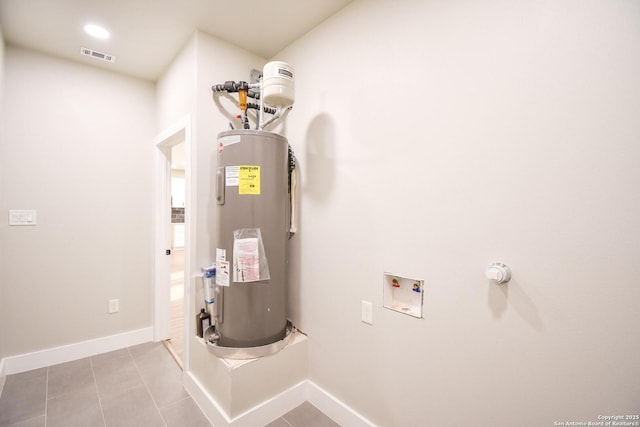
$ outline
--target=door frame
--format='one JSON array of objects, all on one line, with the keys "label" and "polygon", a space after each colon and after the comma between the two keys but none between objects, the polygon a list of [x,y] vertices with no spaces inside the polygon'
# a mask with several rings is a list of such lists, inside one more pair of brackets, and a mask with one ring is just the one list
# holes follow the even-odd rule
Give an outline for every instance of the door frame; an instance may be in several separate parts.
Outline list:
[{"label": "door frame", "polygon": [[184,338],[183,360],[184,372],[188,370],[189,341],[188,336],[189,320],[188,311],[190,295],[191,260],[194,253],[193,222],[194,205],[192,147],[191,115],[187,115],[162,132],[154,138],[155,187],[153,220],[154,226],[153,263],[153,330],[154,342],[170,339],[170,256],[166,256],[166,250],[171,248],[171,148],[184,141],[185,159],[185,234],[184,257]]}]

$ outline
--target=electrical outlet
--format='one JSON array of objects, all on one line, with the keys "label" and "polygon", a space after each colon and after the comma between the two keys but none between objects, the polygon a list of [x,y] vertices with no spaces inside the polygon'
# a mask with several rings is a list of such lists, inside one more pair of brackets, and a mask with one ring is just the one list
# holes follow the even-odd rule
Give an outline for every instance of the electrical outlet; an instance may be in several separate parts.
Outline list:
[{"label": "electrical outlet", "polygon": [[109,301],[109,306],[108,311],[110,314],[119,312],[119,299],[112,299],[110,300]]},{"label": "electrical outlet", "polygon": [[362,306],[361,311],[362,309],[361,318],[362,322],[372,325],[373,323],[373,307],[372,302],[362,300]]}]

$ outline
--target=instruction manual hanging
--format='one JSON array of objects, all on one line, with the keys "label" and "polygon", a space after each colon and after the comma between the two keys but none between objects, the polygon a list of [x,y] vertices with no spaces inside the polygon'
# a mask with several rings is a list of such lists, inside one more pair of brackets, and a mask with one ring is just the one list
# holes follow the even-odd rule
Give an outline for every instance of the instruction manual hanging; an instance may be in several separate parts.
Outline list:
[{"label": "instruction manual hanging", "polygon": [[268,264],[261,235],[260,228],[248,228],[246,229],[239,229],[234,231],[233,264],[233,282],[239,283],[261,281],[270,279]]}]

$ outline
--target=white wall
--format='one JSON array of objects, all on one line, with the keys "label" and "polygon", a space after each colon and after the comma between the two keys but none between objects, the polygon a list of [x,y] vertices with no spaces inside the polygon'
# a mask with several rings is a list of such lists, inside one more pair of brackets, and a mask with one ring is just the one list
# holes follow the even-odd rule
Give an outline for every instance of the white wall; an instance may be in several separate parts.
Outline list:
[{"label": "white wall", "polygon": [[227,128],[227,119],[219,112],[212,99],[211,86],[216,83],[232,80],[248,80],[251,68],[261,67],[265,60],[202,32],[196,32],[159,80],[157,87],[157,102],[158,132],[165,130],[188,114],[191,114],[193,127],[192,134],[193,141],[192,166],[196,180],[195,185],[197,191],[196,234],[196,254],[193,261],[196,269],[211,262],[213,219],[215,212],[214,198],[210,197],[210,179],[215,175],[216,147],[216,135]]},{"label": "white wall", "polygon": [[[301,224],[292,261],[292,311],[296,325],[309,334],[310,379],[380,426],[544,426],[567,420],[596,420],[599,414],[640,413],[640,343],[638,339],[640,287],[640,119],[640,3],[624,0],[601,2],[565,1],[394,2],[362,0],[352,4],[273,58],[290,62],[296,69],[296,104],[288,120],[287,135],[299,156],[301,176]],[[383,271],[425,279],[424,317],[422,321],[381,308]],[[507,262],[514,277],[507,286],[490,285],[482,274],[492,261]],[[374,323],[371,327],[360,321],[361,300],[374,301]]]},{"label": "white wall", "polygon": [[156,85],[156,105],[157,131],[161,132],[171,127],[185,116],[193,111],[195,103],[195,81],[196,75],[195,66],[196,60],[195,55],[196,41],[196,37],[192,36],[158,81]]},{"label": "white wall", "polygon": [[[227,129],[228,121],[218,109],[212,99],[211,86],[229,80],[244,80],[249,81],[251,68],[261,68],[266,61],[262,58],[247,52],[204,33],[198,33],[197,56],[197,123],[195,127],[198,141],[198,167],[197,171],[198,201],[196,257],[195,261],[197,270],[215,260],[215,218],[216,205],[214,187],[217,156],[217,134]],[[214,371],[219,366],[213,363],[214,356],[199,342],[195,338],[195,327],[192,323],[190,336],[191,340],[190,365],[193,373],[212,395],[220,397],[220,390],[215,390]],[[192,300],[191,313],[199,312],[201,302]]]},{"label": "white wall", "polygon": [[[4,64],[5,48],[2,30],[0,26],[0,146],[3,146],[2,130],[3,124],[3,112],[2,108],[3,104],[4,75]],[[4,354],[3,324],[3,319],[0,314],[0,360]],[[0,243],[0,258],[4,257],[4,245]],[[0,301],[4,300],[3,289],[2,285],[0,283]],[[3,368],[0,365],[0,374]],[[0,198],[2,198],[2,192],[0,192]],[[0,186],[2,185],[0,180]],[[2,388],[0,385],[0,391]]]},{"label": "white wall", "polygon": [[[195,274],[199,273],[202,266],[210,264],[213,260],[214,246],[215,199],[211,184],[214,180],[217,148],[216,140],[217,134],[227,128],[227,120],[217,108],[212,99],[211,85],[229,80],[249,80],[251,68],[261,68],[265,60],[218,39],[198,31],[187,44],[158,82],[157,103],[159,132],[169,127],[187,114],[191,114],[192,124],[192,141],[191,164],[194,179],[192,191],[196,198],[196,204],[192,234],[196,240],[193,244],[195,251],[191,260],[191,271]],[[225,399],[215,389],[214,374],[212,370],[216,368],[211,353],[193,338],[195,334],[193,322],[195,314],[201,308],[195,298],[198,281],[192,278],[190,284],[191,290],[190,315],[186,320],[191,323],[189,335],[192,339],[190,351],[189,368],[210,393],[221,401]]]},{"label": "white wall", "polygon": [[[150,144],[155,130],[155,98],[154,84],[8,46],[5,59],[4,122],[0,152],[0,210],[4,218],[0,223],[0,239],[3,248],[0,260],[0,335],[2,339],[2,356],[10,356],[106,336],[151,326],[151,276],[152,152]],[[37,227],[7,227],[7,209],[37,209]],[[120,313],[107,315],[108,299],[120,298]]]},{"label": "white wall", "polygon": [[[213,101],[211,89],[212,85],[230,80],[244,80],[249,81],[251,68],[261,68],[266,60],[199,31],[197,35],[197,81],[196,102],[197,120],[195,130],[197,137],[197,181],[198,207],[197,214],[195,271],[215,260],[215,225],[216,202],[213,190],[217,158],[217,134],[227,129],[228,121]],[[210,394],[216,398],[224,407],[229,396],[224,396],[225,390],[216,380],[219,376],[220,364],[213,363],[215,358],[195,337],[195,327],[192,322],[189,334],[191,341],[190,356],[190,366],[192,372]],[[192,297],[190,312],[196,314],[203,305]],[[223,100],[223,105],[234,108]]]}]

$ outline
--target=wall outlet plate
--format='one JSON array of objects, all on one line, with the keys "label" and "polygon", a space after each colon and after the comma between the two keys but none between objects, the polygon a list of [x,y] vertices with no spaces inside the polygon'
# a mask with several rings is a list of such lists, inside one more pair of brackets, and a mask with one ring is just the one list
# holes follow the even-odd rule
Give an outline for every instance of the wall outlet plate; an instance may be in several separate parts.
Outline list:
[{"label": "wall outlet plate", "polygon": [[119,312],[119,299],[111,299],[110,301],[109,299],[108,312],[110,314]]},{"label": "wall outlet plate", "polygon": [[373,306],[372,302],[363,300],[362,299],[361,318],[362,322],[372,325],[373,323]]}]

